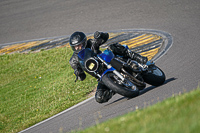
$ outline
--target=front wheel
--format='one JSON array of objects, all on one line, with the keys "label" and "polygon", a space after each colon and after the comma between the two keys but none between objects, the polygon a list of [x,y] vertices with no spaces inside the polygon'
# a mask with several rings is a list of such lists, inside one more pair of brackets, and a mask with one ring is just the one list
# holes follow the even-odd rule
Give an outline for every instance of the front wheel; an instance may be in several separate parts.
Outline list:
[{"label": "front wheel", "polygon": [[143,76],[142,76],[145,82],[149,84],[154,86],[158,86],[162,85],[165,81],[165,75],[163,71],[158,67],[154,65],[150,66],[149,65],[148,72],[143,73]]},{"label": "front wheel", "polygon": [[110,89],[117,93],[126,97],[130,97],[131,98],[135,97],[139,95],[139,91],[137,87],[131,82],[129,80],[125,79],[125,81],[120,81],[122,80],[117,77],[119,76],[117,76],[113,73],[109,73],[105,74],[102,78],[102,81],[104,84],[105,85]]}]

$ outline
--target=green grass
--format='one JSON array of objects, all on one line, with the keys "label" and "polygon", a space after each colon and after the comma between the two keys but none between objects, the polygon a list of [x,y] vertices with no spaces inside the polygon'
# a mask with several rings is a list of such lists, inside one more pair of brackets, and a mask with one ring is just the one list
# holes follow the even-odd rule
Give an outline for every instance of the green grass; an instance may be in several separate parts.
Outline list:
[{"label": "green grass", "polygon": [[[74,82],[75,78],[73,71],[68,62],[72,54],[71,49],[65,48],[58,49],[54,49],[37,53],[4,55],[0,56],[0,128],[0,132],[17,132],[29,127],[64,110],[88,98],[88,95],[97,85],[96,79],[88,75],[85,81]],[[80,132],[101,132],[123,132],[121,133],[144,132],[152,133],[159,132],[179,132],[192,133],[199,132],[200,128],[200,89],[196,90],[180,96],[176,96],[157,104],[147,108],[131,112],[123,116],[112,119],[106,122],[92,127]]]},{"label": "green grass", "polygon": [[170,98],[162,102],[146,108],[137,110],[135,112],[131,112],[125,115],[109,120],[105,122],[92,127],[80,132],[81,133],[102,133],[106,132],[117,133],[134,133],[132,132],[139,133],[199,133],[200,129],[200,90],[199,88],[196,90],[192,91],[192,92]]},{"label": "green grass", "polygon": [[50,50],[46,51],[42,51],[38,53],[18,54],[4,55],[0,56],[0,132],[17,132],[29,127],[66,109],[86,99],[87,99],[89,93],[94,89],[97,84],[96,79],[87,74],[87,79],[82,82],[80,81],[74,82],[75,78],[73,74],[73,70],[69,64],[69,60],[72,54],[72,50],[68,48],[57,48]]}]

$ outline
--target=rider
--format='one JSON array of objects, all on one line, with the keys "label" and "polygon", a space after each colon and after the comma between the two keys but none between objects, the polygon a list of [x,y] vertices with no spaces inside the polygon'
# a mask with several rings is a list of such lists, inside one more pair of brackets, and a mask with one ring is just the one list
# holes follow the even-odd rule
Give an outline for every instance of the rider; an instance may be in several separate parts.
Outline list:
[{"label": "rider", "polygon": [[[109,37],[109,35],[108,33],[100,32],[96,31],[94,34],[94,39],[89,39],[88,41],[86,35],[82,32],[77,32],[79,31],[75,32],[70,36],[70,45],[72,49],[74,52],[69,62],[71,66],[74,70],[74,74],[77,76],[80,81],[83,81],[86,77],[86,75],[82,69],[78,61],[78,52],[82,50],[82,49],[89,48],[93,51],[98,54],[102,52],[99,49],[99,47],[107,41]],[[148,61],[147,57],[144,57],[127,49],[123,46],[117,43],[115,44],[111,44],[109,47],[110,50],[116,55],[118,55],[130,58],[137,61],[138,62],[144,64]],[[103,83],[99,82],[97,88],[96,95],[95,93],[95,98],[98,103],[103,103],[108,101],[115,93],[104,85]]]}]

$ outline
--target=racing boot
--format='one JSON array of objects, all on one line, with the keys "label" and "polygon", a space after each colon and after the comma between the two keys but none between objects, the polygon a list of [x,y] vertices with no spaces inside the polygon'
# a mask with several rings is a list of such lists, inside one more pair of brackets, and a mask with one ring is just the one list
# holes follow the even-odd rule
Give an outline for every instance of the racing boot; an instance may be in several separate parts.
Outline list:
[{"label": "racing boot", "polygon": [[146,64],[148,60],[148,58],[140,55],[140,54],[130,51],[132,50],[126,49],[128,50],[124,53],[126,53],[126,57],[132,58],[131,59],[136,61],[141,64]]},{"label": "racing boot", "polygon": [[104,85],[100,83],[99,83],[97,87],[97,92],[96,90],[95,98],[98,103],[102,103],[109,102],[107,101],[111,99],[114,94],[115,96],[115,92],[109,89]]}]

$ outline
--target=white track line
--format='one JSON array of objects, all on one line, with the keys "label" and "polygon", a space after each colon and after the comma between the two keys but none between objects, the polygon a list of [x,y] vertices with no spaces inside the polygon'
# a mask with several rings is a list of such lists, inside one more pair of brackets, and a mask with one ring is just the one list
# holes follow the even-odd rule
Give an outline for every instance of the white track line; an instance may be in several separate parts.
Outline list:
[{"label": "white track line", "polygon": [[24,130],[19,132],[20,133],[22,133],[31,129],[37,126],[50,120],[55,118],[56,117],[61,115],[79,106],[89,101],[95,97],[96,96],[93,96],[88,99],[86,99],[86,100],[79,103],[61,112],[49,118],[34,125]]}]

